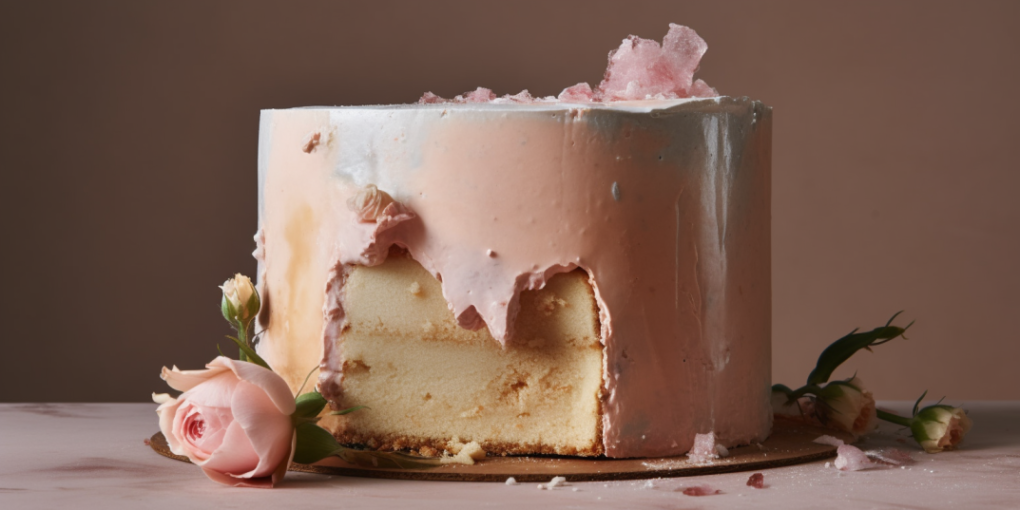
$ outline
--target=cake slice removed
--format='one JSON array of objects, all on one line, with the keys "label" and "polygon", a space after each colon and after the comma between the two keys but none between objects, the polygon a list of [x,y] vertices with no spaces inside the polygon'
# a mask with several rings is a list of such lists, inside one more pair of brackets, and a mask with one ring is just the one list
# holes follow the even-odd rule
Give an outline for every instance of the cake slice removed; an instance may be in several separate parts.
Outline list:
[{"label": "cake slice removed", "polygon": [[542,290],[522,292],[515,336],[503,347],[484,329],[470,331],[458,326],[442,295],[441,284],[418,263],[404,254],[392,253],[384,263],[375,267],[352,266],[347,269],[342,299],[346,323],[338,341],[343,361],[340,408],[365,405],[370,408],[343,416],[332,416],[322,421],[342,443],[362,444],[379,449],[411,449],[433,455],[460,442],[476,441],[490,454],[553,454],[594,456],[602,453],[600,399],[603,357],[597,308],[587,274],[580,270],[553,276]]}]

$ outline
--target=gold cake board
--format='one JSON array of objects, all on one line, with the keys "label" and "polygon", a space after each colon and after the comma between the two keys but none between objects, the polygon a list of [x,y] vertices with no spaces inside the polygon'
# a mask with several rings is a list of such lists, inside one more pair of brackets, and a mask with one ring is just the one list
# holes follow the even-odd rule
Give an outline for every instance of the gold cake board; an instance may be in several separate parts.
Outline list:
[{"label": "gold cake board", "polygon": [[[729,456],[704,464],[690,463],[685,456],[673,457],[630,459],[590,458],[555,456],[523,456],[487,457],[473,465],[451,464],[420,470],[379,469],[346,463],[337,457],[332,457],[310,465],[293,463],[289,467],[290,471],[349,476],[398,479],[450,481],[490,481],[503,482],[512,475],[518,482],[548,482],[553,476],[563,476],[568,481],[599,481],[692,476],[741,471],[761,470],[825,459],[835,456],[837,447],[812,442],[821,435],[831,435],[849,443],[854,441],[849,434],[822,428],[776,419],[771,436],[761,444],[736,447],[729,450]],[[150,445],[159,455],[187,462],[188,458],[172,454],[162,433],[158,432],[150,439]]]}]

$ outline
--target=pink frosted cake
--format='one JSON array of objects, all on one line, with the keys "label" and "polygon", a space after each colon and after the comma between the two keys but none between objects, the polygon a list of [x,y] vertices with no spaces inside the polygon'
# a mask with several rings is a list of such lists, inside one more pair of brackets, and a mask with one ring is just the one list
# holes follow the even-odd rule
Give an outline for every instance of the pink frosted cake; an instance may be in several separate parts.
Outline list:
[{"label": "pink frosted cake", "polygon": [[763,440],[770,432],[770,194],[771,110],[746,98],[719,97],[693,74],[707,46],[692,30],[673,25],[663,44],[631,37],[611,56],[606,79],[594,90],[585,83],[568,88],[557,98],[536,99],[525,93],[498,98],[484,88],[448,101],[429,93],[414,105],[267,110],[262,112],[259,145],[259,284],[263,298],[259,351],[296,390],[316,366],[318,387],[336,409],[365,404],[370,409],[322,421],[341,441],[386,449],[412,449],[429,454],[475,440],[490,454],[548,453],[632,457],[680,455],[690,451],[696,434],[712,432],[725,447]]}]

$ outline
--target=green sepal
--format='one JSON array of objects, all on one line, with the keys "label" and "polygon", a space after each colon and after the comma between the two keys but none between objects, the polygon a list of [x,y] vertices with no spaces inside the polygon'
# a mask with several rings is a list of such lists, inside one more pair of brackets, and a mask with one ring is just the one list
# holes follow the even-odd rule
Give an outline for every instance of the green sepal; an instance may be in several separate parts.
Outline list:
[{"label": "green sepal", "polygon": [[296,410],[291,416],[295,422],[311,420],[316,422],[318,416],[327,404],[327,401],[319,392],[315,391],[300,395],[295,400],[296,406]]},{"label": "green sepal", "polygon": [[329,414],[334,415],[344,415],[363,409],[371,409],[367,406],[361,405],[356,406],[341,410],[332,412]]},{"label": "green sepal", "polygon": [[351,464],[367,467],[390,469],[429,469],[442,465],[441,459],[437,458],[422,457],[399,452],[383,452],[371,450],[359,450],[341,447],[336,454],[345,461]]},{"label": "green sepal", "polygon": [[302,464],[310,464],[338,453],[342,448],[330,432],[311,422],[305,422],[296,426],[296,442],[293,461]]},{"label": "green sepal", "polygon": [[238,347],[243,355],[245,355],[247,359],[242,359],[242,361],[247,361],[271,370],[267,362],[260,357],[253,349],[240,340],[235,337],[227,335],[226,337],[234,342]]},{"label": "green sepal", "polygon": [[927,393],[926,389],[922,394],[916,401],[913,407],[912,412],[912,416],[917,416],[919,407],[920,404],[925,397]]},{"label": "green sepal", "polygon": [[807,385],[815,385],[827,382],[835,369],[861,349],[869,349],[873,346],[880,345],[903,335],[913,322],[902,328],[890,325],[895,318],[903,311],[893,315],[885,326],[876,328],[869,332],[857,333],[857,329],[829,345],[821,354],[814,369],[807,378]]}]

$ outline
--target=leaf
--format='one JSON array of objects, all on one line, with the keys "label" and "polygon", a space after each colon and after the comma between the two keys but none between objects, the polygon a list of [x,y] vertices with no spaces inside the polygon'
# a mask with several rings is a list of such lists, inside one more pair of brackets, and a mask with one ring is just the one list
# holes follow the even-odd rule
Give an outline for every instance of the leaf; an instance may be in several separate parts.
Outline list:
[{"label": "leaf", "polygon": [[296,409],[292,416],[293,420],[315,420],[319,414],[327,404],[327,400],[317,391],[303,394],[295,399]]},{"label": "leaf", "polygon": [[363,409],[371,409],[367,406],[363,405],[358,405],[360,406],[356,406],[341,410],[330,413],[332,415],[344,415]]},{"label": "leaf", "polygon": [[227,335],[227,338],[232,340],[239,348],[243,354],[247,356],[247,360],[241,360],[243,361],[247,361],[258,365],[270,370],[272,370],[268,364],[250,347],[246,345],[240,340],[232,336]]},{"label": "leaf", "polygon": [[348,463],[366,467],[390,469],[429,469],[442,465],[441,459],[437,458],[422,457],[399,452],[383,452],[371,450],[359,450],[348,448],[342,448],[336,454]]},{"label": "leaf", "polygon": [[342,449],[332,434],[314,423],[306,422],[296,426],[296,443],[293,461],[302,464],[310,464],[336,454]]},{"label": "leaf", "polygon": [[807,385],[815,385],[827,382],[836,368],[860,350],[883,344],[903,335],[913,322],[902,328],[889,325],[903,311],[897,313],[882,327],[876,328],[868,332],[858,333],[856,329],[849,334],[832,343],[823,351],[817,361],[816,366],[807,379]]},{"label": "leaf", "polygon": [[923,394],[917,399],[913,407],[912,414],[912,416],[916,416],[918,413],[919,405],[925,397],[927,393],[926,389]]}]

